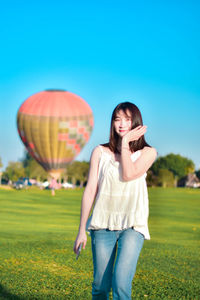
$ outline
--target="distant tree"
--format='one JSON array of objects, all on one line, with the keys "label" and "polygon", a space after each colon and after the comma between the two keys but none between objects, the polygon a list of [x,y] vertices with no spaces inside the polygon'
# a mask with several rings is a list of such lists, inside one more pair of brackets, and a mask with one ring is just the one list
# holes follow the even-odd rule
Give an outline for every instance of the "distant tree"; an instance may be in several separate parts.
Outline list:
[{"label": "distant tree", "polygon": [[198,178],[199,180],[200,178],[200,170],[197,170],[195,173]]},{"label": "distant tree", "polygon": [[24,157],[21,161],[25,170],[25,176],[30,178],[34,178],[38,181],[44,180],[47,179],[48,176],[47,173],[37,161],[26,151],[24,155]]},{"label": "distant tree", "polygon": [[158,178],[158,185],[164,187],[173,187],[175,185],[174,176],[172,172],[166,169],[159,169]]},{"label": "distant tree", "polygon": [[158,176],[154,175],[152,171],[150,170],[148,170],[146,179],[147,185],[148,186],[157,186],[158,184]]},{"label": "distant tree", "polygon": [[21,160],[22,163],[24,168],[28,167],[31,161],[34,160],[32,156],[31,156],[27,150],[24,151],[24,156]]},{"label": "distant tree", "polygon": [[23,166],[24,165],[20,162],[9,162],[7,167],[6,168],[4,173],[3,171],[3,176],[2,176],[5,180],[10,181],[16,181],[20,178],[25,176],[25,172]]},{"label": "distant tree", "polygon": [[26,175],[27,177],[36,179],[38,181],[43,181],[47,179],[48,178],[48,174],[47,173],[38,162],[33,159],[31,159],[28,166],[25,169]]},{"label": "distant tree", "polygon": [[195,170],[193,161],[178,154],[179,155],[173,154],[172,153],[163,157],[159,157],[152,166],[151,168],[152,172],[156,175],[158,175],[160,169],[164,169],[168,170],[173,173],[174,177],[177,179],[178,179],[185,176],[190,173],[194,172],[194,170]]},{"label": "distant tree", "polygon": [[[2,161],[0,156],[0,169],[3,167]],[[1,185],[2,172],[0,170],[0,185]]]},{"label": "distant tree", "polygon": [[82,162],[78,161],[74,161],[73,163],[67,166],[67,175],[69,179],[70,179],[75,185],[78,181],[81,187],[86,183],[88,174],[89,168],[89,163],[84,161]]}]

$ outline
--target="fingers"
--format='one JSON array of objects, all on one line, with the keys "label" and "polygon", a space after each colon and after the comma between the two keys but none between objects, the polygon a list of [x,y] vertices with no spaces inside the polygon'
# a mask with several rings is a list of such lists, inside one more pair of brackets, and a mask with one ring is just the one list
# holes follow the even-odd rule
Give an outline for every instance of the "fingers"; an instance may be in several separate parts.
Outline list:
[{"label": "fingers", "polygon": [[78,251],[80,245],[82,244],[82,248],[85,249],[87,241],[87,239],[79,239],[81,240],[77,239],[74,244],[73,250],[76,255]]},{"label": "fingers", "polygon": [[77,239],[74,244],[73,251],[77,254],[80,243],[80,241],[79,243]]},{"label": "fingers", "polygon": [[146,130],[147,128],[147,126],[146,125],[142,126],[140,125],[133,129],[134,130]]},{"label": "fingers", "polygon": [[134,134],[135,135],[140,135],[140,136],[144,134],[146,132],[147,128],[147,126],[139,126],[135,128],[130,131],[130,133]]},{"label": "fingers", "polygon": [[133,128],[134,133],[138,134],[140,136],[144,135],[147,129],[147,126],[140,126],[136,127],[134,130]]},{"label": "fingers", "polygon": [[75,254],[77,254],[79,246],[81,243],[77,243],[75,242],[74,246],[74,250],[73,248]]},{"label": "fingers", "polygon": [[73,249],[73,250],[75,254],[77,250],[76,243],[75,241]]},{"label": "fingers", "polygon": [[83,249],[85,249],[87,241],[85,239],[83,242]]},{"label": "fingers", "polygon": [[145,134],[147,129],[147,126],[142,126],[140,125],[138,126],[127,133],[123,138],[125,142],[130,142],[136,140],[137,140]]}]

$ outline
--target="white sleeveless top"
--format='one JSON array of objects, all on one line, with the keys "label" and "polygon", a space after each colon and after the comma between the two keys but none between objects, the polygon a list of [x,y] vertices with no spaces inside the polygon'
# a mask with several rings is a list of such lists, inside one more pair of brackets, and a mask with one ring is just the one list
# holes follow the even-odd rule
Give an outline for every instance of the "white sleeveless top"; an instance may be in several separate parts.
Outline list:
[{"label": "white sleeveless top", "polygon": [[[92,214],[88,220],[87,225],[87,229],[99,229],[120,230],[134,227],[135,230],[143,234],[145,239],[150,239],[148,227],[148,218],[149,212],[148,195],[146,181],[146,173],[136,179],[129,181],[123,181],[121,176],[122,172],[120,163],[114,160],[112,156],[108,152],[104,151],[102,146],[99,146],[101,150],[101,155],[99,163],[98,176],[98,190]],[[140,149],[131,155],[132,162],[136,161],[141,154]]]}]

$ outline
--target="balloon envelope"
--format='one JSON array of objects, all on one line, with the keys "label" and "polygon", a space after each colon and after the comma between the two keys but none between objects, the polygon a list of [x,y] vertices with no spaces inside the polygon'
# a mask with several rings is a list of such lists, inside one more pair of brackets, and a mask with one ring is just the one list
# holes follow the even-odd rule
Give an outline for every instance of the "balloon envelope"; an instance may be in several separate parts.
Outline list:
[{"label": "balloon envelope", "polygon": [[28,151],[43,167],[48,173],[57,178],[61,172],[65,169],[67,163],[71,162],[79,153],[89,139],[93,128],[93,116],[92,111],[88,104],[80,97],[70,92],[58,90],[47,90],[33,95],[26,100],[21,106],[18,111],[17,122],[18,131],[21,138]]}]

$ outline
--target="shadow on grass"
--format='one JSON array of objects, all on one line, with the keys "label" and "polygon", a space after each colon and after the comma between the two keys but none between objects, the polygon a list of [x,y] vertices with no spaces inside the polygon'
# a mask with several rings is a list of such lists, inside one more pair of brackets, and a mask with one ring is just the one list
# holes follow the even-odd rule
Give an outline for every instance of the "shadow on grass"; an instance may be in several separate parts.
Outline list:
[{"label": "shadow on grass", "polygon": [[24,300],[24,298],[18,296],[11,293],[5,288],[0,284],[0,299],[13,300]]}]

